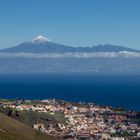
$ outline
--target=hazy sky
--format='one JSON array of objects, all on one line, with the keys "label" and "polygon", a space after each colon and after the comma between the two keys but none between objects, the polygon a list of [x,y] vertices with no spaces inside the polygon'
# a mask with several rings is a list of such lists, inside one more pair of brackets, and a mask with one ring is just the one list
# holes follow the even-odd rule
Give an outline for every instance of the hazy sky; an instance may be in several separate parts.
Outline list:
[{"label": "hazy sky", "polygon": [[26,40],[29,40],[38,35],[42,35],[46,36],[55,42],[64,44],[68,45],[79,46],[91,46],[99,44],[110,44],[127,46],[128,47],[140,49],[140,0],[0,0],[0,48],[10,47],[18,44]]}]

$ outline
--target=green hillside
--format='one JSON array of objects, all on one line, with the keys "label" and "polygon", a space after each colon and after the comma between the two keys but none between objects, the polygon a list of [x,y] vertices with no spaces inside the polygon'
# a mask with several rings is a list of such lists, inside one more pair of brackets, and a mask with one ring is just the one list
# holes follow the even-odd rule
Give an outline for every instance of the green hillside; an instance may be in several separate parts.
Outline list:
[{"label": "green hillside", "polygon": [[1,113],[0,114],[0,140],[58,140],[58,138],[51,137],[37,131],[36,131],[30,127],[18,121],[6,116],[7,115],[5,115]]}]

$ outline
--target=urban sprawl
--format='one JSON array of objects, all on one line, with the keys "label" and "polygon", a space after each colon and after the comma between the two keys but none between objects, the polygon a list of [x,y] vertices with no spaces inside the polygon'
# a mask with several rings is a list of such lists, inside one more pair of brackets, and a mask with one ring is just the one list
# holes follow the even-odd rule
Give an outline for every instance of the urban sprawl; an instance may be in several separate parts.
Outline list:
[{"label": "urban sprawl", "polygon": [[88,140],[123,140],[140,139],[140,125],[138,120],[140,119],[140,114],[136,112],[123,109],[96,105],[92,103],[73,103],[61,100],[54,100],[56,99],[50,100],[7,100],[1,99],[0,102],[0,107],[4,108],[8,108],[12,110],[15,110],[19,112],[27,112],[46,113],[52,116],[54,116],[57,114],[61,114],[63,117],[64,122],[58,122],[48,123],[48,125],[44,124],[42,120],[42,122],[37,120],[32,125],[33,128],[40,131],[52,136],[61,137],[68,140],[83,140],[81,139]]}]

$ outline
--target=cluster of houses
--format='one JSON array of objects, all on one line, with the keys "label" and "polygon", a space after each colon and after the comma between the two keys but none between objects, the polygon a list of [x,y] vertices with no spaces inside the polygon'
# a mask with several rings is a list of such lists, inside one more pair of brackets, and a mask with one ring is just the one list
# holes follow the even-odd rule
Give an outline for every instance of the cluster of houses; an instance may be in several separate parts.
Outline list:
[{"label": "cluster of houses", "polygon": [[[36,104],[36,105],[31,103],[31,101],[27,101],[23,103],[19,101],[16,104],[14,103],[4,105],[4,107],[9,107],[13,109],[15,109],[19,111],[31,111],[49,113],[52,115],[54,115],[59,112],[63,113],[65,118],[65,122],[63,123],[58,123],[54,125],[50,125],[47,127],[44,126],[44,124],[37,122],[33,125],[34,129],[44,132],[50,135],[63,137],[66,139],[74,139],[72,140],[81,139],[85,139],[90,140],[94,139],[105,140],[127,140],[132,139],[135,137],[140,139],[140,128],[138,124],[134,123],[131,122],[127,116],[120,113],[110,107],[103,107],[92,104],[79,104],[65,103],[59,102],[55,100],[43,100]],[[128,115],[135,115],[135,112],[130,112],[132,113],[128,113]]]}]

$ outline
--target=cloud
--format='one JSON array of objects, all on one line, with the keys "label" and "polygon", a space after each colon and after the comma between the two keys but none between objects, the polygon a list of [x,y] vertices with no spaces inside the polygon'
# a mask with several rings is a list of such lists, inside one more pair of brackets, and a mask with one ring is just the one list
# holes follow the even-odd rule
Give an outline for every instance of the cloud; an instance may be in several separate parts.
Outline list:
[{"label": "cloud", "polygon": [[80,52],[70,53],[0,53],[0,58],[5,57],[14,57],[12,58],[16,57],[19,58],[17,57],[26,58],[119,58],[117,57],[131,58],[140,57],[140,53],[134,52],[120,51],[122,52],[99,52],[85,53],[87,52],[83,53],[85,52],[79,53]]}]

